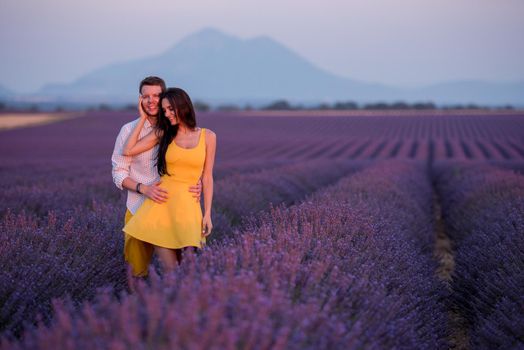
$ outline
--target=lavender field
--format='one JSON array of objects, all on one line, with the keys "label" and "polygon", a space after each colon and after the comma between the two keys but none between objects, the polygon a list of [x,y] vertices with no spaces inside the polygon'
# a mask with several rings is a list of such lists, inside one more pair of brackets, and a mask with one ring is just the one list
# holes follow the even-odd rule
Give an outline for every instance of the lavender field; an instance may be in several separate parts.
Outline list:
[{"label": "lavender field", "polygon": [[156,261],[148,280],[130,286],[122,252],[125,194],[112,185],[110,158],[116,136],[122,124],[136,117],[130,112],[91,112],[81,117],[46,125],[0,132],[0,265],[0,349],[94,348],[289,349],[446,349],[450,348],[493,349],[524,348],[524,113],[515,112],[351,113],[268,112],[202,113],[197,116],[200,125],[217,132],[217,157],[215,171],[214,232],[205,251],[189,256],[173,275],[163,276]]}]

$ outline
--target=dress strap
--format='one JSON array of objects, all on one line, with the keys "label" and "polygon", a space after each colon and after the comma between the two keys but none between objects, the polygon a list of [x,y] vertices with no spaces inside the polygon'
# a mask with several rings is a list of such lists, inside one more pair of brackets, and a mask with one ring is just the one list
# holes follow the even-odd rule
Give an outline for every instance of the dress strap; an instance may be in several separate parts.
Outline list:
[{"label": "dress strap", "polygon": [[204,145],[205,143],[205,130],[206,130],[205,128],[201,128],[200,138],[199,141],[199,146],[202,141],[203,139],[204,141]]}]

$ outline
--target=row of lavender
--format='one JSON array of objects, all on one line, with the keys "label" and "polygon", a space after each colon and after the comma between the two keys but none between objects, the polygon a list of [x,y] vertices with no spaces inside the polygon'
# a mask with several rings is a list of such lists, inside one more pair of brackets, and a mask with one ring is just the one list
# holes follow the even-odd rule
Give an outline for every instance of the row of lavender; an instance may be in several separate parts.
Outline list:
[{"label": "row of lavender", "polygon": [[435,266],[431,258],[433,225],[431,211],[432,190],[424,169],[415,165],[398,163],[378,165],[346,178],[333,186],[318,192],[300,205],[272,210],[239,234],[211,246],[201,255],[187,255],[185,262],[173,275],[158,279],[153,272],[150,285],[140,284],[134,293],[122,295],[119,301],[109,291],[99,292],[96,300],[83,306],[80,312],[66,302],[55,304],[56,317],[48,328],[43,325],[26,333],[21,341],[9,342],[4,338],[1,348],[49,348],[58,346],[78,349],[98,347],[117,348],[251,348],[255,349],[354,348],[445,348],[447,331],[445,311],[440,301],[446,294],[434,275]]},{"label": "row of lavender", "polygon": [[[229,159],[240,159],[250,157],[269,159],[291,159],[298,160],[323,158],[328,159],[413,159],[462,160],[504,162],[522,162],[524,158],[524,146],[522,136],[524,132],[524,119],[521,114],[509,115],[452,115],[448,114],[424,115],[374,115],[332,116],[319,114],[315,116],[298,115],[290,116],[283,113],[277,117],[265,116],[260,114],[247,116],[222,114],[206,115],[210,123],[219,122],[223,124],[212,125],[217,129],[234,124],[228,131],[232,132],[241,129],[243,134],[234,138],[225,145],[224,152]],[[260,140],[259,135],[264,135],[264,139]]]},{"label": "row of lavender", "polygon": [[438,190],[443,201],[443,215],[448,233],[454,243],[456,264],[452,285],[454,306],[457,311],[464,316],[470,329],[470,346],[476,349],[507,349],[524,347],[524,258],[524,176],[485,165],[467,166],[463,165],[448,165],[435,172]]},{"label": "row of lavender", "polygon": [[[198,117],[200,125],[213,129],[219,135],[217,153],[217,164],[233,161],[259,160],[284,162],[318,159],[419,159],[488,161],[499,162],[524,162],[524,120],[522,112],[516,112],[512,115],[455,115],[447,113],[432,115],[373,115],[329,116],[327,112],[316,116],[296,115],[269,116],[261,114],[249,115],[225,113],[201,113]],[[115,138],[121,125],[137,117],[135,113],[101,112],[92,112],[83,117],[41,127],[3,132],[0,144],[2,162],[35,159],[50,161],[58,159],[74,167],[83,160],[102,159],[108,162]],[[30,165],[26,170],[32,171]]]},{"label": "row of lavender", "polygon": [[349,172],[357,169],[359,165],[346,162],[313,161],[286,165],[253,173],[231,175],[222,180],[217,182],[215,187],[216,191],[215,199],[216,207],[214,218],[215,231],[214,238],[219,238],[230,233],[234,227],[239,226],[243,220],[269,208],[270,205],[283,205],[288,206],[295,203],[311,193],[334,182]]},{"label": "row of lavender", "polygon": [[[85,176],[77,169],[70,174],[71,181],[52,181],[58,172],[42,174],[38,183],[28,187],[24,182],[6,189],[4,195],[8,200],[2,203],[4,212],[0,221],[0,263],[3,267],[0,273],[0,331],[20,332],[25,321],[30,323],[39,312],[45,320],[50,318],[51,299],[70,295],[76,303],[92,298],[99,287],[110,285],[118,292],[126,288],[126,274],[122,256],[123,242],[121,231],[125,207],[123,199],[108,178],[109,174],[96,174],[91,170],[91,176]],[[348,172],[354,165],[320,162],[278,166],[271,169],[259,170],[260,166],[253,163],[236,165],[245,174],[229,175],[218,181],[214,215],[215,229],[211,242],[230,233],[243,216],[269,209],[270,203],[288,205],[301,200],[308,194],[334,182]],[[23,173],[18,178],[23,181]]]},{"label": "row of lavender", "polygon": [[432,115],[413,113],[409,115],[402,112],[396,114],[375,112],[374,115],[359,114],[347,115],[334,115],[326,111],[313,114],[307,112],[275,113],[268,112],[244,113],[215,113],[204,114],[202,119],[207,123],[211,123],[210,128],[219,129],[218,123],[235,124],[229,131],[233,133],[239,128],[246,132],[240,136],[247,139],[255,132],[261,132],[270,137],[294,139],[297,134],[312,138],[319,134],[335,137],[346,136],[350,139],[364,137],[379,139],[474,139],[478,140],[489,139],[505,139],[512,138],[522,141],[522,130],[524,126],[522,118],[524,112],[518,111],[505,115],[495,112],[491,114],[482,113],[467,115],[462,115],[458,113],[437,111]]},{"label": "row of lavender", "polygon": [[259,145],[233,155],[234,159],[240,159],[252,156],[268,159],[291,159],[298,160],[323,158],[328,159],[381,160],[393,158],[397,159],[438,160],[444,160],[449,159],[460,160],[504,162],[524,162],[524,147],[520,141],[508,139],[493,140],[485,139],[474,139],[470,140],[458,139],[444,139],[424,138],[420,139],[404,138],[393,138],[389,139],[365,137],[349,138],[316,140],[305,146],[303,141],[291,142],[287,140],[276,143],[272,149],[268,149],[263,145]]},{"label": "row of lavender", "polygon": [[[0,182],[4,187],[1,194],[0,209],[0,214],[4,214],[9,210],[15,213],[27,212],[42,217],[46,216],[49,211],[70,211],[81,208],[90,208],[97,203],[110,203],[122,205],[126,201],[123,197],[123,192],[117,190],[111,180],[110,159],[71,159],[37,160],[22,159],[4,162],[0,166]],[[233,175],[247,175],[275,169],[291,165],[280,161],[266,162],[253,160],[249,161],[242,161],[219,163],[214,171],[216,180],[222,180]]]}]

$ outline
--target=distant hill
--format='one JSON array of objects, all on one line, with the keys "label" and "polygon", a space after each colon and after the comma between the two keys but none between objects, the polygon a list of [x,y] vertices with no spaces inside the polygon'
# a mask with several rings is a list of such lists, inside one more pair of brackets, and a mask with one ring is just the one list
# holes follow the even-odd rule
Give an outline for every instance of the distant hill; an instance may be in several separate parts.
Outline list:
[{"label": "distant hill", "polygon": [[453,81],[433,85],[408,91],[408,95],[410,99],[415,100],[427,99],[431,96],[433,101],[455,104],[462,104],[473,103],[499,105],[508,104],[513,104],[517,106],[524,106],[524,81],[511,83],[498,83],[479,81]]},{"label": "distant hill", "polygon": [[213,29],[204,29],[185,38],[162,54],[132,61],[116,63],[98,69],[69,84],[50,84],[43,87],[38,94],[66,100],[135,101],[137,94],[139,80],[148,75],[158,75],[164,78],[169,85],[182,87],[195,99],[224,102],[253,101],[268,101],[279,99],[308,102],[353,100],[358,102],[391,101],[432,101],[438,103],[516,104],[524,106],[524,82],[512,84],[495,84],[483,82],[452,82],[415,89],[404,89],[343,78],[316,67],[305,59],[269,37],[259,37],[245,40],[234,37]]},{"label": "distant hill", "polygon": [[183,87],[195,98],[217,100],[238,100],[243,99],[270,100],[280,98],[295,100],[317,100],[349,98],[363,99],[367,98],[374,99],[377,93],[383,98],[393,93],[393,89],[378,85],[359,82],[341,78],[317,68],[307,61],[275,41],[266,37],[243,40],[222,33],[212,29],[206,29],[187,37],[170,49],[160,55],[133,61],[113,64],[94,71],[70,84],[57,84],[45,86],[40,92],[45,94],[59,96],[136,96],[138,83],[145,75],[158,75],[164,78],[168,84]]}]

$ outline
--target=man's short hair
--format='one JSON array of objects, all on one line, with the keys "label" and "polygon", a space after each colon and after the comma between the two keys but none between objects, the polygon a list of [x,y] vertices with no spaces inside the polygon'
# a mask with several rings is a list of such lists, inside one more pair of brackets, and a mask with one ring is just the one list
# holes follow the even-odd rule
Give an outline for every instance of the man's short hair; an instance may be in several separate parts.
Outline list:
[{"label": "man's short hair", "polygon": [[139,88],[139,93],[141,93],[141,90],[144,85],[155,86],[160,86],[163,93],[166,89],[166,85],[164,80],[156,76],[148,76],[141,81]]}]

